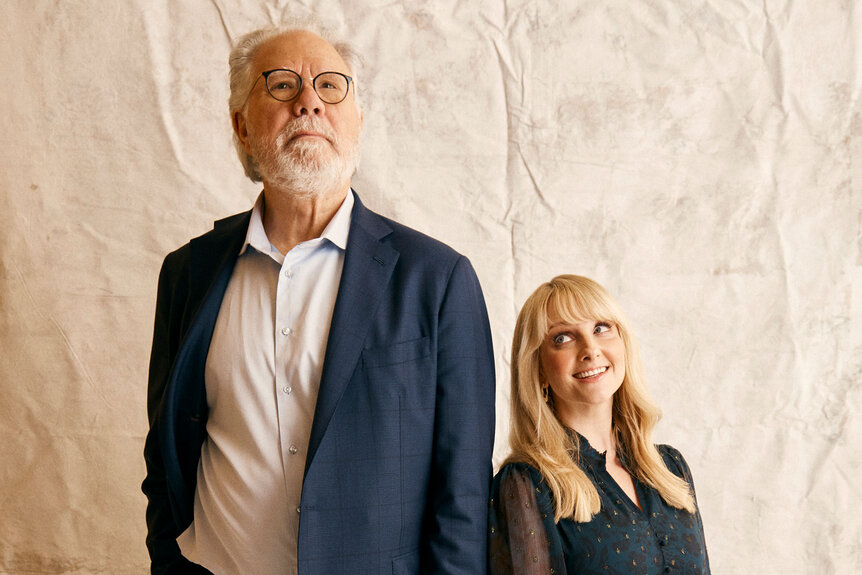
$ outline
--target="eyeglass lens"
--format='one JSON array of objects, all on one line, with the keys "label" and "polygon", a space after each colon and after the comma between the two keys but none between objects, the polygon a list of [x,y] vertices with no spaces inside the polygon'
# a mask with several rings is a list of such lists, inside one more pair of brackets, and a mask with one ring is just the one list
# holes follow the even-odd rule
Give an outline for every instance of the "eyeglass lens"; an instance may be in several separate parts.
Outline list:
[{"label": "eyeglass lens", "polygon": [[[320,98],[324,103],[335,104],[345,99],[349,86],[347,78],[342,74],[335,72],[326,72],[315,77],[313,81],[313,87]],[[298,73],[288,70],[275,70],[266,77],[267,88],[272,97],[280,101],[289,101],[297,96],[301,87],[302,81]]]}]

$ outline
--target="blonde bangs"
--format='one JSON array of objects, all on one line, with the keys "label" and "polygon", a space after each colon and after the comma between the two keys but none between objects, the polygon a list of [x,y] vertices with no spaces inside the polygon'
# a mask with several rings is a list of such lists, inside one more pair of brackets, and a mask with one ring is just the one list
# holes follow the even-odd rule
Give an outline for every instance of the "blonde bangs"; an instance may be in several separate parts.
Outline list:
[{"label": "blonde bangs", "polygon": [[546,314],[541,323],[546,336],[549,328],[547,316],[555,313],[561,320],[568,323],[578,323],[591,320],[606,321],[618,325],[627,323],[621,309],[599,285],[590,280],[586,282],[552,282],[555,289],[549,293],[545,307]]}]

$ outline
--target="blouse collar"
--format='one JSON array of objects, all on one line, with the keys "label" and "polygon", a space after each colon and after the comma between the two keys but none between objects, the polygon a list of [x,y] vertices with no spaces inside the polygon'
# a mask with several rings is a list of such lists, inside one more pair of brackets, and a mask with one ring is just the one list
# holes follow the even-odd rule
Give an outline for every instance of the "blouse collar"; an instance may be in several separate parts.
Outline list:
[{"label": "blouse collar", "polygon": [[[603,466],[606,462],[606,452],[598,452],[589,442],[586,438],[573,429],[566,427],[567,433],[576,447],[580,457],[593,462],[600,462]],[[618,436],[617,447],[617,455],[622,463],[626,468],[630,468],[628,455],[624,444]]]}]

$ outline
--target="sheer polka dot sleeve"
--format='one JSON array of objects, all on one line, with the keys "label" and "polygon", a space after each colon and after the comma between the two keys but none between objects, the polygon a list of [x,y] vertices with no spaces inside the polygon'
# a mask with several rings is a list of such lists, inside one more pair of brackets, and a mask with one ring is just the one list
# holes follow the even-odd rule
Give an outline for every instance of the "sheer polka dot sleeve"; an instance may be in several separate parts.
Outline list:
[{"label": "sheer polka dot sleeve", "polygon": [[557,575],[566,573],[559,538],[553,522],[552,499],[536,470],[524,464],[510,464],[503,467],[493,481],[489,528],[489,562],[491,575]]}]

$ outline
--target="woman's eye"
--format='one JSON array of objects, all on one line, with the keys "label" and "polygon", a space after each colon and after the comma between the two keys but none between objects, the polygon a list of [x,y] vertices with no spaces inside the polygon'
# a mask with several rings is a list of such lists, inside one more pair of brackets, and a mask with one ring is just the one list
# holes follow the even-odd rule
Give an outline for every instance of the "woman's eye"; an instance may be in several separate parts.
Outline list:
[{"label": "woman's eye", "polygon": [[605,322],[601,322],[597,324],[596,325],[594,329],[594,334],[604,333],[611,330],[611,325]]},{"label": "woman's eye", "polygon": [[561,333],[553,337],[552,341],[557,345],[567,343],[565,342],[571,341],[572,338],[566,333]]}]

